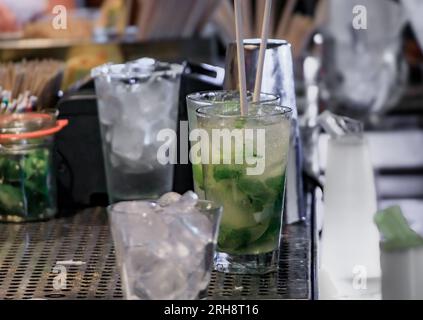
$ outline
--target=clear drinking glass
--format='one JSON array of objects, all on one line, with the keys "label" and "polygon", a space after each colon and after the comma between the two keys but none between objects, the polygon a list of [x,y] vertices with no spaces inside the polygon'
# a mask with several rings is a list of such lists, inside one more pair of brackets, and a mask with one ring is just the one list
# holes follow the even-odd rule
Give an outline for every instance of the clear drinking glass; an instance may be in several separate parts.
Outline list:
[{"label": "clear drinking glass", "polygon": [[[220,227],[215,265],[216,270],[225,272],[259,274],[277,270],[277,263],[282,223],[282,214],[285,185],[285,174],[288,157],[292,110],[277,103],[262,103],[250,104],[247,116],[241,116],[239,102],[232,102],[228,104],[219,104],[197,108],[197,116],[198,128],[206,132],[209,139],[204,145],[206,149],[201,151],[206,199],[222,204],[224,211]],[[216,136],[223,133],[223,143]],[[226,146],[229,141],[230,147]]]},{"label": "clear drinking glass", "polygon": [[158,157],[158,150],[165,142],[157,140],[157,134],[163,129],[170,129],[176,131],[177,124],[180,77],[183,69],[181,65],[164,63],[147,58],[124,64],[112,65],[108,64],[95,68],[92,72],[95,82],[105,165],[108,191],[110,203],[125,200],[146,199],[157,198],[162,194],[171,190],[174,170],[173,164],[162,164]]},{"label": "clear drinking glass", "polygon": [[165,206],[161,205],[160,201],[132,201],[120,202],[108,207],[109,219],[115,245],[118,265],[121,271],[121,277],[125,295],[127,299],[171,300],[178,299],[193,299],[200,298],[207,289],[209,283],[222,208],[209,201],[199,200],[193,192],[188,192],[177,201]]},{"label": "clear drinking glass", "polygon": [[[223,90],[219,91],[207,91],[194,93],[187,96],[187,111],[190,131],[197,128],[197,120],[195,112],[199,107],[215,105],[221,103],[239,103],[240,96],[239,91],[227,90]],[[201,164],[192,163],[192,167],[193,173],[194,189],[200,198],[204,199],[203,173]],[[260,102],[265,103],[274,103],[279,101],[279,97],[277,95],[262,93],[260,95]],[[253,95],[251,92],[247,92],[247,97],[248,101],[252,101]],[[196,154],[192,154],[191,157],[198,159],[200,155]]]}]

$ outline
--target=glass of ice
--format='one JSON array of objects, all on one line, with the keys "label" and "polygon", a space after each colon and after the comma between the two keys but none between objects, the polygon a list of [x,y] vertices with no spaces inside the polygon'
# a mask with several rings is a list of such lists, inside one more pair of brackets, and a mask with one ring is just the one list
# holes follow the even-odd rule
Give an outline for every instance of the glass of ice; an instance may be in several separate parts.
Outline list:
[{"label": "glass of ice", "polygon": [[[196,110],[200,107],[205,106],[210,106],[222,103],[230,104],[239,102],[239,91],[229,90],[221,90],[219,91],[206,91],[189,94],[186,98],[187,102],[187,111],[189,123],[189,129],[193,130],[197,128]],[[204,191],[202,167],[200,161],[199,162],[200,154],[191,153],[192,160],[196,163],[192,163],[193,178],[194,184],[194,189],[200,198],[204,199]],[[260,102],[265,103],[274,103],[280,100],[277,95],[262,93],[260,95]],[[247,92],[247,97],[248,101],[252,101],[253,96],[251,92]]]},{"label": "glass of ice", "polygon": [[287,163],[290,137],[290,129],[292,110],[277,103],[251,103],[247,115],[241,116],[239,102],[228,104],[220,104],[198,108],[196,112],[198,127],[206,132],[209,139],[208,143],[204,144],[208,152],[201,149],[205,192],[206,199],[223,205],[223,214],[219,233],[215,267],[219,271],[235,273],[258,274],[276,271],[278,266],[279,246],[280,241],[285,184],[285,172]]},{"label": "glass of ice", "polygon": [[183,69],[182,65],[159,62],[149,58],[143,58],[132,62],[117,65],[107,64],[93,69],[92,74],[95,80],[95,85],[98,104],[98,108],[109,199],[110,203],[126,200],[149,199],[157,198],[162,194],[171,190],[173,181],[173,164],[166,163],[165,154],[161,155],[159,151],[161,145],[173,143],[173,141],[158,141],[157,136],[162,129],[170,129],[176,131],[177,125],[180,78]]},{"label": "glass of ice", "polygon": [[164,195],[157,201],[126,201],[117,203],[108,207],[109,219],[116,250],[117,262],[120,269],[124,292],[127,299],[169,300],[182,299],[194,299],[202,297],[206,291],[209,284],[222,208],[209,201],[199,200],[196,194],[190,191],[182,195],[171,192]]}]

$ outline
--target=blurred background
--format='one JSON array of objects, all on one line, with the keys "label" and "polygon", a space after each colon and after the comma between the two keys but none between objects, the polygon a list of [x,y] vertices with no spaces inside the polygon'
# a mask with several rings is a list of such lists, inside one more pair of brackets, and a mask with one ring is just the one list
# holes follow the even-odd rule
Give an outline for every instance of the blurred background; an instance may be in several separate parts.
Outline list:
[{"label": "blurred background", "polygon": [[[318,116],[326,110],[362,121],[371,154],[371,164],[376,173],[377,204],[379,209],[398,204],[409,222],[422,221],[423,203],[423,34],[423,0],[273,0],[269,38],[284,39],[291,43],[293,52],[297,108],[304,153],[304,176],[321,187],[325,185],[327,147],[329,136],[322,131],[318,123]],[[120,62],[149,57],[164,61],[183,63],[185,68],[181,85],[180,104],[180,119],[184,119],[186,93],[223,88],[226,46],[235,39],[234,7],[231,0],[0,0],[0,86],[9,90],[16,96],[30,87],[43,107],[58,107],[62,115],[69,119],[74,128],[78,127],[78,134],[58,135],[58,145],[64,153],[80,155],[86,149],[101,156],[97,120],[85,116],[97,113],[90,74],[90,69],[107,62]],[[66,188],[69,178],[65,167],[59,169],[59,201],[70,201],[60,196],[72,194],[75,202],[84,205],[100,205],[104,200],[95,199],[95,194],[105,191],[103,172],[95,163],[102,163],[101,158],[91,162],[91,154],[83,156],[88,164],[81,166],[81,156],[68,165],[81,171],[72,183],[75,187],[69,193]],[[264,6],[263,0],[243,0],[244,38],[256,38],[260,36]],[[323,193],[318,191],[317,212],[317,226],[321,229]],[[343,178],[342,158],[339,162],[339,178]],[[88,136],[98,135],[90,147]],[[100,178],[95,178],[95,167]],[[180,185],[181,190],[190,186]],[[85,92],[92,95],[80,95]]]},{"label": "blurred background", "polygon": [[[0,61],[18,61],[23,58],[55,58],[67,63],[64,88],[82,78],[92,67],[108,61],[119,61],[148,55],[168,61],[189,61],[224,66],[225,49],[228,43],[234,40],[234,18],[232,1],[228,0],[26,0],[19,1],[0,0]],[[314,57],[318,67],[317,74],[320,88],[321,108],[330,108],[360,118],[369,116],[373,122],[377,120],[375,116],[393,108],[403,97],[416,97],[419,93],[419,84],[422,78],[422,65],[423,57],[417,40],[422,29],[418,17],[419,8],[412,9],[416,0],[380,0],[366,4],[368,30],[355,30],[350,23],[354,16],[352,10],[357,1],[303,0],[275,0],[272,9],[270,38],[285,39],[291,43],[294,55],[297,81],[297,90],[300,94],[304,88],[304,62],[308,56]],[[255,0],[243,0],[244,38],[259,37],[265,1]],[[419,108],[403,104],[401,111]],[[304,112],[304,102],[299,96],[299,109]],[[61,19],[63,13],[60,6],[66,7],[66,18]],[[374,91],[369,82],[381,89]],[[55,22],[60,28],[54,27]]]}]

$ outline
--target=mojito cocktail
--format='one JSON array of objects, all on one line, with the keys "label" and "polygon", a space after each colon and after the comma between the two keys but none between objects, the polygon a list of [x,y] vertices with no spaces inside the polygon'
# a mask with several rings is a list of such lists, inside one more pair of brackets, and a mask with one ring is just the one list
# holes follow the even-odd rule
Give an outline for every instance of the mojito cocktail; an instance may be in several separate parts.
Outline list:
[{"label": "mojito cocktail", "polygon": [[[197,128],[197,123],[196,110],[200,107],[218,105],[224,103],[227,105],[232,105],[235,109],[239,103],[240,96],[239,91],[227,90],[222,90],[220,91],[206,91],[193,93],[187,96],[187,111],[189,123],[189,129],[193,130]],[[200,198],[204,199],[204,189],[202,165],[197,161],[200,155],[196,154],[190,154],[193,159],[192,168],[193,173],[194,189]],[[274,103],[279,101],[279,97],[272,94],[260,93],[260,103]],[[251,92],[247,92],[247,97],[248,101],[252,101],[253,96]]]},{"label": "mojito cocktail", "polygon": [[198,128],[205,130],[208,134],[209,142],[202,150],[203,173],[206,199],[223,204],[223,212],[218,241],[218,252],[214,262],[217,270],[239,273],[264,273],[276,270],[281,227],[285,182],[285,172],[289,147],[291,109],[272,104],[260,104],[250,104],[248,115],[240,116],[239,104],[209,106],[197,109]]}]

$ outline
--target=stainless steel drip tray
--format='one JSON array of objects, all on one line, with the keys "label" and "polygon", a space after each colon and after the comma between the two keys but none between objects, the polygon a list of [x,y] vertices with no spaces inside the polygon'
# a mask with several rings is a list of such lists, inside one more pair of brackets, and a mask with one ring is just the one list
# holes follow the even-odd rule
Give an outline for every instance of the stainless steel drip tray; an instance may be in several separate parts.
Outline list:
[{"label": "stainless steel drip tray", "polygon": [[[0,224],[0,299],[122,299],[123,295],[118,271],[115,264],[114,250],[104,209],[97,208],[85,210],[71,217],[55,219],[45,222],[18,224]],[[311,264],[311,236],[310,227],[307,223],[285,226],[280,258],[280,269],[278,273],[259,276],[225,274],[213,272],[208,292],[209,299],[312,299]],[[57,262],[67,262],[72,261],[74,265],[67,265],[63,268],[57,265]]]}]

